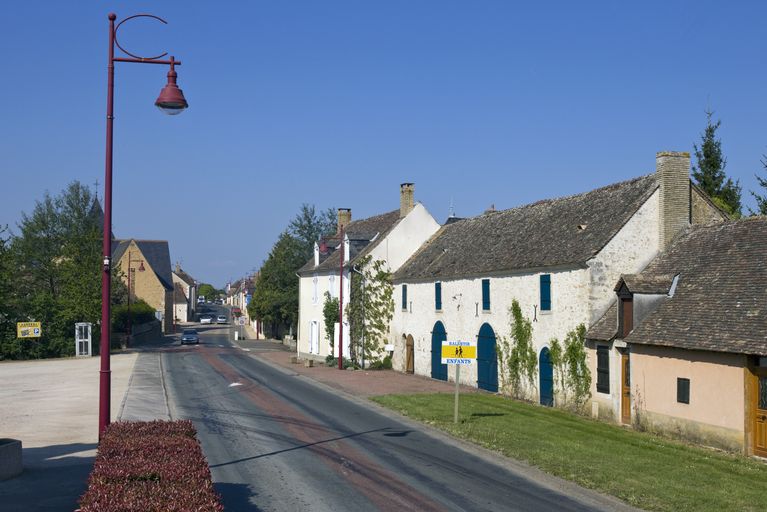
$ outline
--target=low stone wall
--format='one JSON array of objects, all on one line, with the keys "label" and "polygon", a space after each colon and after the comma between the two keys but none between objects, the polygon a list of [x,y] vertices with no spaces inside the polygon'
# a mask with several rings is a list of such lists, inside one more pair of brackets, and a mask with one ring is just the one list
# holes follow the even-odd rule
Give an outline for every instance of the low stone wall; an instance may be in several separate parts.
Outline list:
[{"label": "low stone wall", "polygon": [[22,458],[22,444],[20,440],[10,439],[0,439],[0,481],[12,478],[22,473],[23,469]]}]

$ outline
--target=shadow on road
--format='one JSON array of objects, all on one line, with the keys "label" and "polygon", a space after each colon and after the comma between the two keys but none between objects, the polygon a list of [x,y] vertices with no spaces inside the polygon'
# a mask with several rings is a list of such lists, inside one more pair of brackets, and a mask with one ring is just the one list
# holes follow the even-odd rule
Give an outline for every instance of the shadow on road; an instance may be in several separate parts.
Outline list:
[{"label": "shadow on road", "polygon": [[221,495],[223,507],[228,511],[247,512],[257,512],[261,510],[260,508],[251,502],[251,499],[257,496],[257,493],[252,492],[249,486],[245,484],[223,483],[214,483],[215,490]]}]

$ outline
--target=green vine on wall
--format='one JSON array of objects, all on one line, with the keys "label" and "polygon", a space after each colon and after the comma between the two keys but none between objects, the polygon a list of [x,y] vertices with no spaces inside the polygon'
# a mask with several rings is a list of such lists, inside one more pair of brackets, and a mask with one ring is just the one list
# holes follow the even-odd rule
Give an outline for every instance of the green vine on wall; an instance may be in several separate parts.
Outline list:
[{"label": "green vine on wall", "polygon": [[338,298],[331,297],[330,293],[326,291],[324,295],[323,314],[325,326],[325,336],[330,345],[331,353],[334,347],[334,334],[335,324],[338,320],[339,316],[339,302]]},{"label": "green vine on wall", "polygon": [[508,370],[508,383],[512,396],[521,399],[529,399],[528,392],[535,388],[535,378],[537,366],[537,356],[532,344],[532,321],[523,315],[518,301],[514,299],[509,310],[511,318],[510,329],[510,339],[508,355],[506,359],[506,366]]},{"label": "green vine on wall", "polygon": [[568,332],[563,345],[554,337],[550,342],[550,354],[551,362],[554,368],[555,382],[563,405],[577,410],[581,409],[590,396],[591,374],[588,367],[585,346],[585,337],[586,329],[584,324],[579,324],[576,328]]},{"label": "green vine on wall", "polygon": [[381,260],[373,260],[372,256],[368,255],[359,259],[354,266],[355,270],[351,272],[351,281],[350,302],[346,309],[350,327],[350,354],[353,360],[360,361],[363,354],[359,351],[364,349],[364,357],[366,362],[372,362],[381,359],[394,309],[393,288],[391,281],[391,274],[385,261]]}]

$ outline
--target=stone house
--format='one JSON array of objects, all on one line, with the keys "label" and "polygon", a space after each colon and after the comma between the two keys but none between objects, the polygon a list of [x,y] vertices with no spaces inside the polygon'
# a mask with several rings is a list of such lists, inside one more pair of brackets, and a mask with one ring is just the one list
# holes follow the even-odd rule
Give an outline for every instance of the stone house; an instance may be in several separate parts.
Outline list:
[{"label": "stone house", "polygon": [[[186,272],[182,270],[178,262],[172,275],[174,287],[180,287],[181,291],[185,298],[186,306],[185,310],[178,309],[174,316],[180,321],[194,321],[197,307],[197,284],[196,280]],[[180,296],[175,302],[180,309]]]},{"label": "stone house", "polygon": [[170,333],[173,329],[174,288],[168,242],[163,240],[144,240],[128,239],[126,240],[114,240],[112,252],[116,268],[120,269],[123,277],[131,292],[131,300],[141,299],[154,308],[156,317],[162,322],[163,332]]},{"label": "stone house", "polygon": [[[350,273],[360,258],[369,255],[375,260],[383,260],[390,271],[395,271],[427,240],[439,229],[439,225],[423,205],[414,201],[414,184],[404,182],[400,187],[400,209],[356,221],[351,221],[351,209],[343,208],[338,209],[338,222],[336,238],[330,237],[315,244],[313,258],[298,270],[299,280],[299,314],[297,340],[297,356],[324,360],[330,353],[330,344],[326,338],[327,329],[324,322],[323,309],[326,291],[334,298],[338,298],[342,278],[344,288],[343,297],[344,308],[350,303]],[[344,334],[344,355],[347,355],[349,328],[345,321]],[[340,279],[340,250],[342,246],[344,251],[344,262],[343,275]],[[344,234],[343,242],[337,239],[343,228]]]},{"label": "stone house", "polygon": [[550,359],[550,340],[555,337],[561,341],[580,324],[589,326],[603,315],[614,299],[613,285],[621,274],[641,271],[659,252],[664,239],[673,235],[672,226],[702,223],[724,218],[722,212],[696,187],[689,184],[689,153],[658,152],[655,173],[572,196],[546,200],[503,211],[489,211],[482,215],[445,224],[394,276],[397,305],[391,327],[395,369],[453,381],[455,369],[441,364],[440,351],[442,340],[477,340],[477,363],[461,372],[461,382],[494,392],[499,390],[499,372],[496,346],[499,335],[509,340],[511,301],[518,300],[524,316],[532,322],[532,340],[538,363],[535,381],[527,389],[528,396],[550,406],[555,403],[552,365]]},{"label": "stone house", "polygon": [[[767,217],[756,217],[737,221],[689,228],[679,237],[641,273],[624,275],[617,281],[614,303],[587,334],[597,355],[592,361],[594,375],[598,375],[593,392],[599,403],[599,413],[621,422],[669,434],[711,446],[767,457],[767,309],[764,305],[767,288]],[[611,345],[621,348],[621,360],[614,360],[604,357]]]}]

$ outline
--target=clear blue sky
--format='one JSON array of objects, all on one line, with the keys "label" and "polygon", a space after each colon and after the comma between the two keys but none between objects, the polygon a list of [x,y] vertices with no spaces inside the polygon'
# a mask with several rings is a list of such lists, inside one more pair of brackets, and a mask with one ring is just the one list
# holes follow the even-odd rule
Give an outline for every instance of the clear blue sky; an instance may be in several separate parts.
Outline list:
[{"label": "clear blue sky", "polygon": [[46,190],[56,194],[72,180],[103,186],[108,11],[120,18],[143,11],[167,18],[169,25],[139,20],[124,25],[119,36],[125,48],[138,53],[169,52],[183,61],[178,79],[191,107],[179,117],[164,116],[152,105],[166,78],[161,66],[118,64],[116,74],[114,231],[117,236],[169,240],[172,256],[197,278],[219,286],[260,266],[278,235],[305,201],[323,208],[350,207],[356,219],[398,208],[399,182],[416,182],[416,197],[442,222],[452,201],[458,216],[478,215],[490,205],[507,208],[544,198],[572,194],[654,171],[656,150],[691,150],[705,125],[704,110],[709,106],[722,121],[721,135],[729,175],[740,180],[748,206],[767,146],[767,2],[596,2],[422,1],[252,1],[246,2],[38,1],[5,4],[0,19],[0,48],[4,49],[0,85],[0,224],[17,225],[21,211],[29,211]]}]

